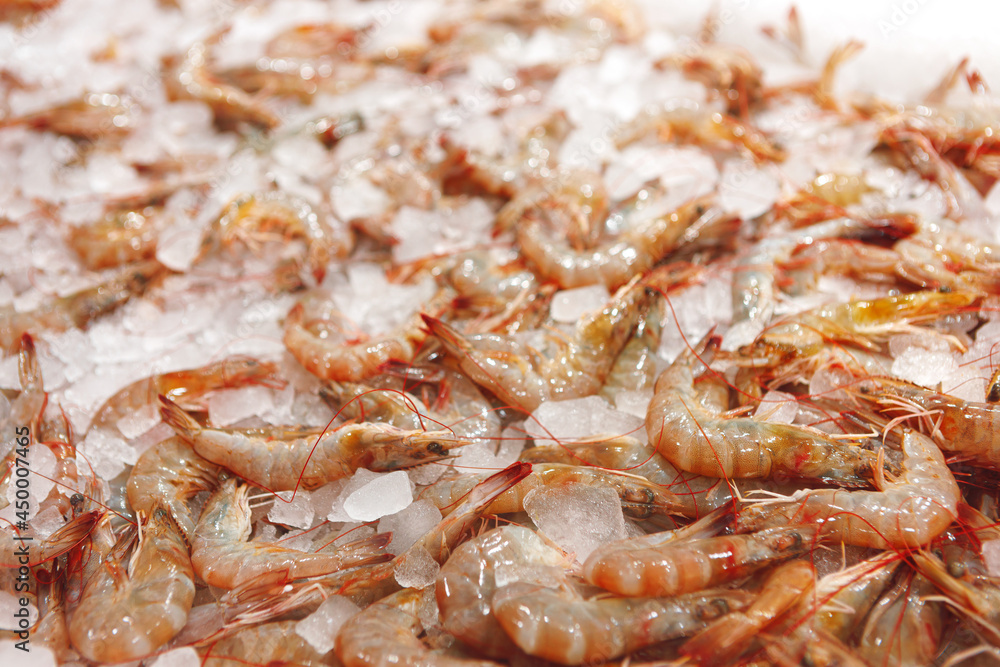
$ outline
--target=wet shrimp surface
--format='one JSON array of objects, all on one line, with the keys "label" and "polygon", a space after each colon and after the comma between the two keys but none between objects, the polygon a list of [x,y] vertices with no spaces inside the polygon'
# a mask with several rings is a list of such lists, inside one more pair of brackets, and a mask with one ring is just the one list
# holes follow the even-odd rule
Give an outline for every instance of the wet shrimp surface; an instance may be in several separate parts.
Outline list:
[{"label": "wet shrimp surface", "polygon": [[693,21],[638,0],[397,2],[268,0],[240,4],[145,0],[88,10],[60,1],[0,3],[0,54],[0,425],[0,654],[12,664],[188,667],[254,665],[952,665],[1000,659],[1000,264],[995,180],[1000,179],[997,100],[975,58],[953,59],[906,91],[854,84],[871,62],[861,41],[830,42],[820,23],[794,8],[761,26],[724,9]]}]

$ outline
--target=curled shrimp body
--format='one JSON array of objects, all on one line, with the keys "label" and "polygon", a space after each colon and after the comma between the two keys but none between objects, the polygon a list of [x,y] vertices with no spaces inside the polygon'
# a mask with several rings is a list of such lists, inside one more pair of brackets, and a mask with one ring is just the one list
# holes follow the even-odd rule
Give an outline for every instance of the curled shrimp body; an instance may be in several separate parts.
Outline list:
[{"label": "curled shrimp body", "polygon": [[186,502],[199,492],[209,490],[215,486],[221,468],[196,453],[189,443],[178,437],[172,437],[143,452],[130,473],[126,489],[130,505],[134,511],[149,514],[157,505],[167,509],[182,531],[186,539],[190,540],[196,526]]},{"label": "curled shrimp body", "polygon": [[[538,199],[537,195],[529,194],[534,200],[532,206],[516,201],[511,204],[523,210],[516,228],[517,240],[523,254],[543,277],[555,281],[564,289],[601,283],[613,289],[627,283],[632,277],[646,272],[684,241],[689,233],[693,239],[697,236],[697,229],[716,222],[724,216],[722,210],[714,205],[710,197],[696,198],[669,214],[652,216],[628,226],[615,237],[587,241],[585,249],[574,248],[572,234],[567,235],[564,221],[559,219],[558,200]],[[599,177],[595,176],[596,181],[583,187],[595,190],[602,188]],[[610,218],[596,226],[607,227],[612,222]],[[605,211],[598,209],[592,215],[606,215]],[[615,226],[621,226],[621,221],[615,220]]]},{"label": "curled shrimp body", "polygon": [[970,402],[899,380],[888,378],[876,378],[877,391],[869,392],[887,414],[896,414],[901,410],[909,413],[916,405],[918,410],[927,413],[933,425],[932,435],[943,450],[959,454],[977,464],[996,469],[1000,466],[1000,438],[997,434],[1000,429],[1000,405],[988,402]]},{"label": "curled shrimp body", "polygon": [[597,392],[640,318],[642,309],[650,298],[637,280],[623,286],[602,310],[586,316],[578,323],[574,335],[568,340],[562,337],[548,336],[545,350],[540,350],[513,337],[490,334],[464,336],[450,326],[432,317],[423,318],[432,333],[442,342],[449,353],[457,358],[462,371],[472,380],[507,403],[531,412],[544,401],[584,397]]},{"label": "curled shrimp body", "polygon": [[448,431],[410,431],[379,423],[348,424],[324,433],[318,431],[305,435],[300,432],[285,433],[278,428],[267,431],[205,428],[167,398],[161,397],[163,419],[203,457],[270,491],[318,488],[328,482],[352,475],[359,467],[382,472],[400,469],[443,459],[449,449],[464,444]]},{"label": "curled shrimp body", "polygon": [[205,241],[204,252],[214,246],[229,246],[236,240],[241,240],[252,249],[257,245],[269,239],[302,238],[307,245],[306,265],[317,283],[323,280],[329,263],[333,258],[347,256],[353,245],[353,240],[348,233],[336,234],[341,227],[328,225],[305,201],[281,192],[270,192],[239,197],[229,204],[217,220],[214,228]]},{"label": "curled shrimp body", "polygon": [[620,595],[644,597],[659,597],[692,592],[744,577],[761,568],[805,553],[812,548],[819,531],[816,526],[787,526],[745,535],[725,536],[691,540],[676,540],[669,533],[660,543],[657,535],[627,539],[601,546],[592,552],[584,565],[584,575],[588,582]]},{"label": "curled shrimp body", "polygon": [[97,270],[119,266],[129,263],[152,259],[155,254],[158,236],[152,207],[140,211],[130,210],[113,212],[94,223],[73,228],[68,235],[68,243],[88,269]]},{"label": "curled shrimp body", "polygon": [[285,572],[288,580],[326,575],[339,570],[386,560],[392,556],[383,551],[391,536],[387,533],[342,546],[330,553],[306,553],[284,548],[274,544],[264,544],[246,541],[251,531],[250,510],[248,496],[250,487],[229,478],[222,482],[209,499],[198,522],[191,544],[191,562],[198,576],[211,585],[227,589],[233,589],[273,572]]},{"label": "curled shrimp body", "polygon": [[748,592],[733,590],[716,590],[664,598],[603,598],[586,600],[561,591],[524,582],[509,584],[499,589],[493,597],[492,610],[502,628],[525,653],[565,665],[597,664],[661,642],[694,635],[720,616],[746,608],[752,599]]},{"label": "curled shrimp body", "polygon": [[156,509],[147,517],[140,515],[140,533],[137,545],[127,568],[112,560],[106,561],[87,582],[81,599],[69,623],[70,636],[74,647],[88,659],[97,662],[121,662],[138,659],[151,654],[177,634],[185,624],[194,598],[194,577],[186,543],[166,510]]},{"label": "curled shrimp body", "polygon": [[782,474],[789,477],[815,480],[849,486],[863,486],[870,476],[877,457],[871,452],[839,442],[814,429],[791,425],[763,422],[750,418],[727,418],[701,400],[694,387],[693,368],[696,354],[688,348],[657,379],[646,417],[646,429],[651,445],[678,469],[704,476],[728,478],[759,478]]},{"label": "curled shrimp body", "polygon": [[337,656],[345,667],[396,665],[403,667],[496,667],[499,663],[483,660],[456,658],[430,649],[417,636],[422,628],[419,616],[419,608],[423,592],[412,589],[405,589],[373,604],[344,623],[337,635],[335,649]]},{"label": "curled shrimp body", "polygon": [[786,156],[784,150],[762,131],[729,115],[694,109],[660,108],[645,112],[618,134],[616,141],[619,148],[650,136],[658,142],[690,144],[718,152],[740,151],[758,162],[782,162]]},{"label": "curled shrimp body", "polygon": [[118,307],[143,290],[166,269],[156,261],[148,261],[129,266],[107,281],[95,287],[89,288],[68,296],[49,299],[33,311],[19,312],[12,306],[0,307],[0,349],[9,350],[18,341],[23,333],[30,332],[40,334],[50,331],[58,332],[74,328],[83,328],[94,319]]},{"label": "curled shrimp body", "polygon": [[436,582],[436,598],[443,628],[467,645],[490,657],[501,658],[510,654],[514,646],[491,611],[491,602],[498,587],[511,581],[522,580],[549,582],[561,579],[569,564],[565,556],[556,549],[544,543],[540,537],[529,529],[518,526],[504,526],[485,533],[460,545],[442,566]]},{"label": "curled shrimp body", "polygon": [[278,367],[275,363],[258,361],[248,357],[234,356],[199,368],[177,371],[151,376],[134,382],[115,393],[99,408],[88,428],[114,432],[118,430],[117,422],[135,412],[154,410],[158,407],[157,396],[163,395],[187,409],[200,409],[199,400],[212,391],[249,384],[258,384],[275,388],[282,388],[285,384],[276,377]]},{"label": "curled shrimp body", "polygon": [[945,531],[956,518],[960,490],[938,447],[925,435],[908,430],[903,433],[901,473],[894,481],[886,481],[880,473],[874,478],[878,491],[851,491],[831,489],[805,490],[796,493],[789,500],[750,507],[742,512],[739,521],[743,527],[751,529],[764,525],[785,525],[791,523],[812,523],[820,526],[824,539],[857,546],[884,549],[914,549],[925,545]]},{"label": "curled shrimp body", "polygon": [[[375,336],[359,333],[353,336],[348,334],[357,328],[340,313],[330,311],[328,295],[322,292],[311,292],[292,308],[285,320],[284,343],[291,354],[311,373],[321,379],[339,381],[359,381],[379,374],[386,365],[393,361],[410,362],[427,337],[418,314],[392,333]],[[452,292],[444,290],[423,306],[423,313],[435,316],[441,315],[452,300]]]},{"label": "curled shrimp body", "polygon": [[[533,463],[531,475],[500,496],[489,506],[488,511],[493,514],[511,513],[524,511],[523,501],[529,493],[538,489],[582,484],[589,486],[603,485],[612,487],[619,494],[623,512],[631,518],[644,519],[656,514],[678,514],[685,506],[685,501],[657,484],[649,481],[641,476],[584,466],[559,463]],[[426,489],[422,495],[445,513],[477,484],[491,473],[463,474],[451,480],[439,481]]]}]

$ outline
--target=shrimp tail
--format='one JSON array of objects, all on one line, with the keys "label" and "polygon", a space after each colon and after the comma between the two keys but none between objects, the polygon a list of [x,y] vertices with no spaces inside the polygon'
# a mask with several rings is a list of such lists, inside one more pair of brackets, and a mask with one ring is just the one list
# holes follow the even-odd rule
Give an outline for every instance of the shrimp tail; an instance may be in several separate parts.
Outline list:
[{"label": "shrimp tail", "polygon": [[186,440],[191,441],[197,432],[201,430],[202,426],[178,405],[165,396],[161,394],[159,398],[161,405],[161,414],[163,421],[173,428],[176,433]]},{"label": "shrimp tail", "polygon": [[93,510],[82,514],[69,522],[50,535],[46,541],[44,547],[39,553],[38,561],[30,564],[34,565],[54,559],[72,550],[88,537],[97,523],[103,512],[97,510]]},{"label": "shrimp tail", "polygon": [[41,370],[32,336],[27,332],[21,335],[18,371],[19,371],[19,380],[22,388],[26,390],[42,390],[42,379]]},{"label": "shrimp tail", "polygon": [[392,533],[387,532],[356,540],[346,544],[336,547],[337,553],[344,561],[344,567],[356,567],[391,561],[394,555],[384,550],[392,540]]},{"label": "shrimp tail", "polygon": [[422,312],[421,316],[430,334],[439,339],[451,353],[457,356],[471,352],[471,346],[459,332],[451,326],[436,318]]}]

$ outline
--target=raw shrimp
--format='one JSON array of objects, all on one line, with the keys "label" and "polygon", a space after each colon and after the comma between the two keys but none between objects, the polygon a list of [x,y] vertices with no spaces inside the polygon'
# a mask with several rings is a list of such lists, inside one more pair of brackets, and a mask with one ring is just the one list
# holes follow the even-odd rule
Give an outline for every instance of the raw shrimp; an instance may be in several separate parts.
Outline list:
[{"label": "raw shrimp", "polygon": [[7,490],[14,479],[17,454],[17,450],[31,446],[38,438],[32,427],[38,420],[46,404],[47,396],[44,390],[40,366],[32,337],[26,333],[21,336],[18,357],[18,372],[21,392],[10,404],[8,413],[0,419],[0,447],[10,447],[10,451],[4,456],[2,475],[0,479],[0,507],[9,506]]},{"label": "raw shrimp", "polygon": [[202,652],[200,667],[247,667],[251,665],[286,665],[298,667],[336,667],[340,664],[332,653],[321,654],[308,642],[295,632],[296,620],[285,620],[244,628],[213,643]]},{"label": "raw shrimp", "polygon": [[588,582],[617,594],[626,596],[657,597],[693,592],[745,577],[766,566],[806,553],[814,547],[819,531],[816,526],[792,526],[767,529],[756,533],[678,541],[670,532],[666,536],[654,535],[617,541],[599,547],[592,552],[584,564],[584,575]]},{"label": "raw shrimp", "polygon": [[640,392],[652,390],[655,383],[657,355],[661,337],[664,312],[664,300],[656,299],[651,302],[645,315],[639,322],[634,333],[618,355],[604,382],[599,395],[614,406],[619,394],[629,392]]},{"label": "raw shrimp", "polygon": [[616,136],[616,144],[620,148],[646,138],[652,138],[658,143],[685,143],[705,148],[711,151],[726,152],[740,150],[758,162],[782,162],[785,157],[785,151],[764,133],[749,124],[722,113],[711,113],[698,109],[679,109],[672,106],[665,109],[655,109],[643,113]]},{"label": "raw shrimp", "polygon": [[[875,454],[830,438],[820,431],[806,427],[759,421],[751,418],[727,418],[700,399],[694,387],[693,367],[696,362],[695,353],[688,348],[658,377],[646,419],[646,430],[651,444],[669,461],[679,469],[705,476],[729,478],[765,478],[780,474],[794,478],[809,479],[849,486],[860,486],[865,484],[876,461]],[[701,347],[708,347],[715,339],[709,338]]]},{"label": "raw shrimp", "polygon": [[203,408],[199,400],[212,391],[249,384],[256,384],[279,389],[285,386],[285,382],[277,378],[278,365],[272,362],[262,362],[245,356],[234,356],[199,368],[177,371],[151,376],[132,383],[117,392],[99,408],[90,425],[89,430],[118,431],[118,421],[138,413],[155,413],[158,395],[162,395],[190,410]]},{"label": "raw shrimp", "polygon": [[[512,201],[509,205],[521,210],[519,217],[510,224],[515,224],[517,240],[523,254],[543,277],[554,281],[564,288],[601,284],[613,289],[621,286],[637,275],[643,274],[683,242],[693,240],[702,228],[719,223],[725,213],[707,196],[693,199],[670,214],[641,216],[636,212],[610,215],[602,207],[591,211],[589,206],[581,206],[580,216],[589,215],[588,221],[574,224],[597,229],[575,245],[572,231],[565,228],[575,222],[561,219],[567,215],[558,207],[563,204],[559,198],[540,198],[529,192],[530,202]],[[603,188],[600,177],[595,175],[583,186],[584,192]],[[569,184],[575,189],[581,187],[574,178]],[[609,235],[606,230],[612,228],[618,230],[617,235]],[[642,221],[630,222],[630,217],[642,217]]]},{"label": "raw shrimp", "polygon": [[303,200],[281,192],[269,192],[242,196],[227,205],[203,243],[202,255],[220,246],[229,247],[237,238],[254,250],[262,243],[272,239],[281,240],[298,237],[305,241],[307,248],[305,264],[317,283],[322,282],[329,264],[333,258],[341,258],[349,254],[353,246],[353,240],[345,228],[338,223],[332,226]]},{"label": "raw shrimp", "polygon": [[9,350],[24,333],[44,334],[49,331],[58,332],[73,328],[82,328],[94,319],[118,307],[143,290],[154,280],[167,270],[155,260],[132,265],[121,270],[114,277],[95,287],[89,288],[65,297],[50,298],[33,311],[19,312],[12,306],[0,307],[0,349]]},{"label": "raw shrimp", "polygon": [[746,649],[751,641],[785,612],[796,604],[813,588],[815,581],[815,572],[811,563],[803,559],[778,566],[765,580],[755,600],[745,611],[738,611],[718,619],[685,643],[681,648],[682,653],[691,657],[701,664],[728,664]]},{"label": "raw shrimp", "polygon": [[[400,587],[395,578],[396,568],[405,567],[413,560],[424,561],[429,558],[442,565],[483,514],[485,510],[495,498],[530,473],[530,465],[515,463],[485,480],[472,491],[453,512],[391,562],[373,565],[335,574],[324,578],[286,587],[286,581],[270,582],[234,591],[229,600],[250,606],[246,613],[255,618],[262,616],[271,618],[308,605],[317,605],[329,595],[327,591],[349,597],[359,604],[367,604],[398,591]],[[281,599],[276,604],[273,599],[279,595]]]},{"label": "raw shrimp", "polygon": [[432,665],[443,667],[498,667],[498,662],[453,657],[430,649],[417,636],[422,630],[419,613],[423,592],[407,588],[373,604],[344,623],[337,635],[335,648],[337,656],[346,667],[393,665],[404,667],[426,667]]},{"label": "raw shrimp", "polygon": [[995,403],[966,401],[900,380],[889,378],[872,378],[877,390],[868,390],[863,384],[861,390],[873,398],[881,407],[882,411],[891,415],[915,413],[918,418],[927,414],[928,430],[934,439],[943,450],[958,454],[976,464],[996,469],[1000,466],[1000,405]]},{"label": "raw shrimp", "polygon": [[732,46],[710,42],[698,44],[693,54],[685,54],[672,55],[662,59],[657,63],[658,67],[678,67],[690,79],[700,82],[721,96],[727,105],[727,114],[747,119],[750,110],[763,100],[762,70],[758,64],[753,61],[748,52]]},{"label": "raw shrimp", "polygon": [[[611,471],[592,467],[559,463],[533,463],[531,475],[497,498],[487,509],[488,513],[499,514],[524,511],[523,501],[530,492],[547,488],[578,485],[612,487],[620,497],[623,512],[631,518],[644,519],[657,514],[678,514],[685,506],[684,500],[658,485],[638,475]],[[436,482],[423,491],[421,497],[430,501],[445,513],[477,484],[491,473],[474,474],[465,474],[450,480]]]},{"label": "raw shrimp", "polygon": [[[415,315],[395,331],[387,334],[372,336],[359,332],[353,333],[355,327],[344,315],[329,308],[329,295],[323,292],[312,292],[304,296],[291,310],[285,320],[284,343],[291,354],[312,374],[324,380],[353,381],[362,380],[379,374],[385,365],[393,361],[410,362],[428,335],[421,325],[420,315]],[[444,313],[452,301],[453,293],[449,290],[442,290],[429,302],[423,305],[422,313],[436,317]]]},{"label": "raw shrimp", "polygon": [[485,533],[458,546],[441,568],[436,581],[436,598],[443,628],[465,644],[490,657],[502,658],[514,651],[514,645],[491,611],[491,602],[498,587],[506,582],[526,580],[537,583],[553,583],[565,578],[570,562],[560,551],[548,545],[533,531],[519,526],[504,526]]},{"label": "raw shrimp", "polygon": [[208,49],[205,43],[200,42],[191,46],[181,60],[175,56],[164,60],[165,69],[170,73],[163,78],[170,100],[189,99],[205,102],[212,110],[219,125],[234,125],[244,122],[269,130],[281,125],[281,120],[275,113],[263,106],[259,100],[238,87],[225,83],[208,70]]},{"label": "raw shrimp", "polygon": [[914,331],[929,332],[916,327],[922,321],[933,321],[951,313],[958,312],[976,302],[980,296],[973,292],[923,291],[904,295],[890,296],[868,300],[857,300],[825,306],[789,317],[771,326],[758,339],[754,348],[782,351],[800,356],[811,356],[831,342],[846,343],[868,350],[877,350],[880,342],[885,340],[890,334]]},{"label": "raw shrimp", "polygon": [[965,576],[960,578],[952,575],[944,563],[933,555],[925,552],[916,552],[912,555],[917,569],[940,589],[951,603],[951,607],[970,621],[973,629],[984,639],[994,645],[1000,644],[1000,588],[995,577],[983,576]]},{"label": "raw shrimp", "polygon": [[146,450],[140,457],[130,473],[126,489],[130,507],[137,512],[141,511],[148,515],[157,505],[166,508],[177,523],[186,540],[190,541],[195,529],[195,521],[185,503],[199,492],[210,490],[215,486],[221,468],[197,454],[188,442],[179,437],[172,437]]},{"label": "raw shrimp", "polygon": [[306,553],[285,548],[272,544],[246,541],[251,532],[250,509],[248,497],[250,487],[230,477],[222,482],[209,498],[198,522],[191,544],[191,559],[194,570],[202,580],[213,586],[226,589],[233,589],[273,572],[284,572],[288,580],[326,575],[339,570],[385,561],[392,557],[383,550],[391,538],[390,534],[381,534],[337,547],[336,551],[325,553]]},{"label": "raw shrimp", "polygon": [[748,608],[753,598],[750,593],[736,590],[713,590],[661,599],[639,598],[584,599],[562,589],[557,590],[523,582],[510,584],[499,589],[492,599],[492,612],[503,629],[525,653],[565,665],[597,664],[661,642],[691,636],[719,617]]},{"label": "raw shrimp", "polygon": [[38,565],[49,561],[73,549],[86,539],[96,524],[100,515],[99,511],[91,511],[74,518],[43,540],[37,540],[28,535],[16,535],[9,530],[0,530],[0,568],[18,568]]},{"label": "raw shrimp", "polygon": [[163,420],[207,459],[270,491],[313,489],[336,479],[350,476],[359,468],[382,472],[400,469],[447,458],[448,450],[465,444],[448,431],[409,431],[378,423],[347,424],[326,432],[303,435],[299,432],[286,432],[276,427],[262,432],[257,430],[213,429],[203,427],[173,402],[161,395]]},{"label": "raw shrimp", "polygon": [[72,228],[68,234],[67,243],[77,254],[86,268],[96,270],[120,266],[128,263],[153,259],[158,239],[158,225],[156,221],[156,209],[148,207],[141,210],[124,210],[111,213],[96,222]]},{"label": "raw shrimp", "polygon": [[515,338],[491,334],[464,336],[450,326],[432,317],[425,316],[424,320],[431,331],[457,359],[462,370],[469,378],[494,394],[507,404],[531,413],[545,400],[559,400],[588,396],[597,392],[641,317],[643,306],[652,298],[636,279],[619,290],[602,310],[583,317],[570,340],[549,334],[545,342],[547,350],[540,350]]},{"label": "raw shrimp", "polygon": [[859,653],[868,665],[916,666],[931,664],[937,654],[944,623],[942,602],[926,599],[934,593],[934,585],[923,576],[909,572],[904,574],[890,591],[875,606],[869,614],[859,639]]},{"label": "raw shrimp", "polygon": [[113,560],[106,561],[86,584],[82,597],[69,623],[70,636],[74,647],[88,659],[97,662],[123,662],[148,656],[174,637],[185,625],[195,594],[194,577],[186,542],[166,509],[157,508],[149,516],[139,515],[139,538],[127,568]]},{"label": "raw shrimp", "polygon": [[95,141],[106,139],[114,141],[122,138],[130,132],[134,123],[133,102],[113,94],[90,93],[79,99],[21,116],[0,120],[0,128],[15,126],[23,126],[38,130],[46,130],[72,138],[88,141]]},{"label": "raw shrimp", "polygon": [[742,529],[755,529],[762,526],[811,523],[821,527],[823,539],[857,546],[884,549],[915,549],[927,544],[947,529],[956,517],[960,490],[938,447],[927,436],[911,430],[905,430],[902,437],[902,472],[894,481],[887,481],[879,471],[875,476],[876,491],[850,491],[831,489],[808,489],[797,492],[787,500],[758,504],[742,511],[738,521]]},{"label": "raw shrimp", "polygon": [[847,640],[867,615],[889,584],[901,561],[895,553],[883,552],[852,566],[822,577],[817,583],[814,599],[807,599],[801,607],[809,626],[820,629],[841,640]]}]

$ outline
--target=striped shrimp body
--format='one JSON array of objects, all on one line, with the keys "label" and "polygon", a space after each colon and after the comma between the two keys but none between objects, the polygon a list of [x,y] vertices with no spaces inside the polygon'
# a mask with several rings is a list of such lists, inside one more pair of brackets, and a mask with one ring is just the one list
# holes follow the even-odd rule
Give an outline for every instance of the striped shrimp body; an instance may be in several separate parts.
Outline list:
[{"label": "striped shrimp body", "polygon": [[167,270],[156,261],[146,261],[126,267],[104,283],[67,296],[48,299],[35,310],[20,313],[12,306],[0,307],[0,350],[10,350],[25,332],[41,334],[48,331],[59,332],[75,328],[82,328],[98,317],[113,310],[144,290],[155,278]]},{"label": "striped shrimp body", "polygon": [[655,535],[613,542],[595,549],[584,564],[584,576],[588,582],[619,595],[645,597],[659,597],[693,592],[745,577],[764,567],[805,553],[812,548],[819,531],[816,526],[786,526],[743,535],[724,536],[690,540],[677,540],[668,534],[662,543],[658,543]]},{"label": "striped shrimp body", "polygon": [[233,589],[273,572],[284,572],[289,580],[326,575],[339,570],[383,561],[392,557],[383,551],[390,537],[387,533],[339,547],[334,553],[306,553],[267,544],[246,541],[251,531],[250,510],[248,497],[250,486],[239,484],[231,477],[222,482],[209,499],[198,522],[191,544],[191,561],[198,576],[209,584],[220,588]]},{"label": "striped shrimp body", "polygon": [[198,401],[211,391],[253,384],[281,389],[285,383],[277,379],[277,364],[258,361],[249,357],[235,356],[199,368],[177,371],[151,376],[132,383],[117,392],[99,408],[91,423],[89,428],[117,432],[117,421],[134,413],[157,408],[157,396],[163,395],[187,409],[202,408]]},{"label": "striped shrimp body", "polygon": [[505,526],[490,531],[460,545],[442,566],[436,582],[436,598],[443,628],[467,645],[490,657],[501,658],[510,654],[514,646],[491,611],[491,602],[498,587],[506,582],[527,580],[548,583],[563,579],[569,565],[566,557],[556,549],[544,543],[540,537],[531,530],[518,526]]},{"label": "striped shrimp body", "polygon": [[186,543],[167,511],[159,507],[148,516],[140,515],[140,536],[127,569],[113,560],[106,561],[87,582],[82,597],[69,623],[70,636],[74,647],[88,659],[99,663],[135,660],[151,654],[175,636],[185,625],[195,594],[194,576]]},{"label": "striped shrimp body", "polygon": [[376,602],[344,623],[337,635],[335,649],[337,656],[345,667],[396,665],[402,667],[428,667],[432,665],[443,667],[498,667],[498,663],[486,660],[478,660],[453,657],[431,649],[417,637],[422,629],[419,614],[423,593],[419,590],[405,589]]},{"label": "striped shrimp body", "polygon": [[777,567],[768,576],[754,600],[745,611],[740,611],[721,617],[680,647],[682,653],[693,658],[700,664],[732,664],[734,659],[748,648],[752,641],[786,612],[800,602],[805,595],[812,590],[815,583],[815,572],[811,563],[806,560],[796,560]]},{"label": "striped shrimp body", "polygon": [[[357,381],[378,375],[389,362],[411,362],[427,336],[420,315],[416,315],[392,332],[374,336],[363,333],[351,334],[358,328],[341,313],[331,309],[329,295],[321,290],[306,294],[291,310],[286,318],[283,340],[288,350],[309,372],[323,380],[344,381]],[[423,314],[436,317],[442,315],[450,305],[454,294],[449,290],[442,290],[423,307]]]},{"label": "striped shrimp body", "polygon": [[790,523],[811,523],[820,527],[823,539],[863,547],[882,549],[914,549],[925,545],[945,531],[956,518],[960,490],[938,447],[926,436],[908,429],[902,436],[902,472],[894,482],[886,481],[881,474],[875,477],[877,491],[850,491],[833,489],[805,490],[797,493],[787,500],[763,503],[744,510],[738,519],[742,529],[754,529],[767,525],[786,525]]},{"label": "striped shrimp body", "polygon": [[713,590],[666,598],[597,598],[587,600],[568,592],[523,582],[505,585],[493,595],[491,609],[499,624],[521,650],[531,655],[564,665],[598,664],[655,644],[690,636],[702,630],[720,616],[745,609],[753,599],[751,593],[735,590]]},{"label": "striped shrimp body", "polygon": [[166,440],[143,452],[130,473],[126,488],[129,504],[134,511],[149,514],[158,505],[167,509],[188,541],[194,532],[196,522],[186,504],[198,492],[209,490],[216,485],[221,468],[197,454],[188,442],[176,436]]},{"label": "striped shrimp body", "polygon": [[546,400],[559,400],[589,396],[598,392],[619,353],[632,334],[650,297],[637,280],[620,289],[603,309],[584,317],[577,325],[574,335],[568,339],[547,335],[545,351],[515,338],[493,334],[464,336],[452,327],[432,317],[424,317],[427,327],[442,342],[449,353],[457,359],[462,370],[468,377],[506,403],[530,412]]},{"label": "striped shrimp body", "polygon": [[933,437],[942,449],[969,459],[975,464],[997,469],[1000,465],[1000,404],[987,402],[969,402],[899,380],[887,378],[876,378],[877,391],[866,391],[880,405],[883,412],[892,415],[914,411],[927,413],[932,426]]},{"label": "striped shrimp body", "polygon": [[[497,498],[487,510],[494,515],[524,511],[523,501],[530,492],[538,489],[581,484],[589,486],[601,485],[613,487],[620,497],[623,512],[631,518],[644,519],[657,514],[678,514],[685,508],[684,500],[658,485],[640,476],[585,466],[557,463],[533,463],[531,475]],[[429,500],[444,512],[448,512],[450,508],[477,484],[487,477],[489,473],[463,475],[450,480],[439,481],[425,490],[422,497]]]},{"label": "striped shrimp body", "polygon": [[749,418],[727,418],[704,402],[694,388],[695,353],[686,349],[658,378],[646,417],[646,429],[651,445],[678,469],[704,476],[728,478],[762,478],[779,474],[799,479],[807,479],[847,486],[862,486],[866,484],[877,461],[874,453],[834,440],[817,430],[799,426],[764,422]]},{"label": "striped shrimp body", "polygon": [[[662,215],[646,215],[642,221],[632,223],[628,218],[639,216],[635,211],[629,215],[613,214],[610,218],[605,208],[578,204],[575,216],[562,210],[564,202],[529,192],[527,202],[513,201],[508,205],[521,210],[515,233],[522,252],[544,278],[555,281],[563,288],[570,288],[601,284],[613,289],[625,284],[635,276],[645,273],[690,236],[696,238],[698,229],[717,222],[724,217],[723,211],[715,205],[710,197],[700,197],[686,203],[675,211]],[[626,227],[616,236],[605,239],[582,239],[582,243],[574,244],[573,233],[566,226],[578,225],[588,229],[612,227],[612,221],[615,227]],[[569,185],[574,194],[583,191],[603,192],[600,176],[594,175],[582,184],[577,183],[580,177],[569,179]],[[574,217],[591,218],[585,222],[573,221]],[[608,221],[592,222],[597,217],[608,217]],[[640,195],[649,196],[643,189]],[[576,245],[588,246],[580,250]],[[586,236],[599,236],[592,232]],[[503,210],[498,216],[505,217]]]},{"label": "striped shrimp body", "polygon": [[938,653],[940,641],[944,630],[944,605],[935,599],[935,586],[924,576],[910,572],[900,577],[887,594],[879,600],[869,614],[859,637],[859,653],[868,665],[931,665]]},{"label": "striped shrimp body", "polygon": [[295,632],[296,620],[287,620],[257,625],[234,632],[215,642],[201,652],[201,667],[236,667],[240,665],[293,665],[297,667],[337,667],[338,664],[332,654],[321,654],[307,641]]},{"label": "striped shrimp body", "polygon": [[203,457],[270,491],[317,488],[331,481],[352,475],[359,468],[384,472],[444,459],[449,448],[461,446],[462,442],[448,431],[408,431],[377,423],[348,424],[325,433],[305,436],[296,433],[284,438],[280,428],[263,433],[257,430],[228,430],[204,428],[169,399],[161,397],[163,419]]}]

